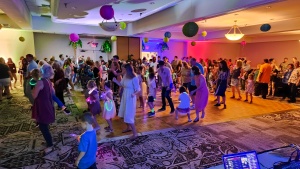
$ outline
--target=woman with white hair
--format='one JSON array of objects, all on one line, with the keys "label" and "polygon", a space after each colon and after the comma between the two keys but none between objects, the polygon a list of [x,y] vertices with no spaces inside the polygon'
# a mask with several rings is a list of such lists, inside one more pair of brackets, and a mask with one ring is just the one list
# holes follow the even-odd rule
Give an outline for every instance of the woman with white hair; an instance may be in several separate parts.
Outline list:
[{"label": "woman with white hair", "polygon": [[53,123],[55,120],[55,110],[53,104],[52,96],[54,92],[54,90],[52,84],[49,80],[54,77],[54,72],[52,68],[49,64],[43,64],[43,65],[40,69],[42,78],[38,81],[37,82],[36,86],[34,87],[32,91],[32,95],[34,99],[34,103],[32,109],[36,115],[36,120],[39,124],[39,128],[45,140],[47,145],[47,149],[44,149],[44,153],[47,154],[51,152],[52,150],[53,143],[51,134],[49,130],[49,124]]}]

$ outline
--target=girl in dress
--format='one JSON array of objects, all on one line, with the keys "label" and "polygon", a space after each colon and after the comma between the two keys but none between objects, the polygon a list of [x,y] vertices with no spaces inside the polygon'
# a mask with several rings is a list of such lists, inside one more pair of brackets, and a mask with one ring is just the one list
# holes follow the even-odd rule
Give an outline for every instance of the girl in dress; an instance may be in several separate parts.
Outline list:
[{"label": "girl in dress", "polygon": [[205,109],[207,105],[208,102],[209,92],[205,78],[205,76],[201,74],[200,70],[197,66],[193,66],[192,68],[193,74],[194,72],[195,83],[197,87],[196,89],[190,92],[190,95],[192,95],[195,93],[196,93],[195,100],[197,100],[197,102],[195,102],[196,117],[194,120],[194,122],[198,122],[199,120],[199,113],[202,112],[201,118],[204,118],[205,116]]},{"label": "girl in dress", "polygon": [[192,121],[190,117],[190,98],[188,94],[187,93],[187,89],[183,86],[179,88],[180,96],[179,94],[179,99],[180,103],[176,109],[175,111],[176,119],[177,120],[178,120],[178,116],[179,112],[182,113],[187,114],[188,118],[188,122],[191,122]]},{"label": "girl in dress", "polygon": [[102,93],[101,98],[105,101],[104,103],[103,118],[107,121],[108,125],[108,126],[104,128],[106,131],[107,132],[113,132],[112,121],[112,117],[113,119],[116,115],[116,111],[115,104],[113,98],[113,93],[111,89],[110,90],[111,84],[111,82],[106,82],[104,86],[105,91],[106,92]]},{"label": "girl in dress", "polygon": [[254,80],[254,76],[251,72],[251,74],[249,74],[248,79],[246,82],[246,98],[245,102],[248,102],[248,94],[250,94],[250,105],[252,102],[254,90],[254,82],[253,78]]},{"label": "girl in dress", "polygon": [[96,115],[101,113],[101,108],[100,104],[99,91],[98,93],[96,82],[93,80],[89,80],[87,84],[87,87],[89,91],[88,93],[88,97],[87,97],[86,101],[88,105],[89,113],[90,111],[93,115],[95,120],[93,127],[97,132],[97,135],[99,130],[100,132],[100,127],[96,119]]},{"label": "girl in dress", "polygon": [[[226,109],[226,98],[225,94],[227,86],[227,80],[229,76],[229,69],[227,65],[226,61],[222,60],[219,64],[219,71],[218,78],[216,82],[217,83],[215,95],[217,96],[217,104],[213,105],[217,107],[221,105],[222,104],[224,105],[224,109]],[[220,95],[222,98],[222,102],[220,102]]]}]

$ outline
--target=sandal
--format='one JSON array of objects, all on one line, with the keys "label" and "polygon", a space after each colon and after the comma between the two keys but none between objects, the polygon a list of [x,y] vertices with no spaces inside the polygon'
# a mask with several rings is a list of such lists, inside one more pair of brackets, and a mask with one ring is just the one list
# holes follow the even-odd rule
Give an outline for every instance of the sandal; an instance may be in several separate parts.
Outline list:
[{"label": "sandal", "polygon": [[133,131],[130,129],[126,129],[121,132],[123,133],[127,133]]}]

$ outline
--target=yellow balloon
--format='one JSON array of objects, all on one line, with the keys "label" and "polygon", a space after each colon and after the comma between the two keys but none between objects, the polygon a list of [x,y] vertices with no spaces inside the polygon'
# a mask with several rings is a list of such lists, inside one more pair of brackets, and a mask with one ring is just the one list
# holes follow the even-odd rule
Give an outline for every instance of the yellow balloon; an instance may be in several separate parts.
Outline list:
[{"label": "yellow balloon", "polygon": [[166,37],[162,40],[166,43],[169,42],[169,38],[167,37]]},{"label": "yellow balloon", "polygon": [[26,41],[25,40],[25,38],[23,37],[19,37],[19,40],[22,42]]},{"label": "yellow balloon", "polygon": [[201,35],[204,37],[208,36],[207,35],[207,32],[206,31],[202,31]]},{"label": "yellow balloon", "polygon": [[144,39],[145,44],[146,43],[150,40],[146,37]]},{"label": "yellow balloon", "polygon": [[111,41],[116,41],[117,39],[117,37],[116,36],[112,36],[111,39]]},{"label": "yellow balloon", "polygon": [[125,22],[121,22],[119,23],[120,27],[121,30],[125,30],[127,26]]}]

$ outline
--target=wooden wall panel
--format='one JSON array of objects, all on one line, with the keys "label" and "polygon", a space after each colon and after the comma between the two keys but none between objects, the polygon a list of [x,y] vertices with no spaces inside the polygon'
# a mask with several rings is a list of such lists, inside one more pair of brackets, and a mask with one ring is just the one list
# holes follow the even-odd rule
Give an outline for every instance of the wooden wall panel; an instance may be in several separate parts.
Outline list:
[{"label": "wooden wall panel", "polygon": [[131,37],[129,39],[129,56],[130,54],[135,55],[132,57],[136,60],[140,58],[140,52],[141,54],[140,49],[140,40],[139,38]]},{"label": "wooden wall panel", "polygon": [[117,55],[119,56],[120,60],[126,60],[128,59],[129,47],[128,49],[129,42],[128,37],[117,37]]}]

